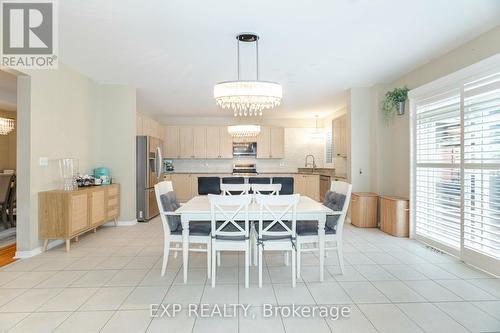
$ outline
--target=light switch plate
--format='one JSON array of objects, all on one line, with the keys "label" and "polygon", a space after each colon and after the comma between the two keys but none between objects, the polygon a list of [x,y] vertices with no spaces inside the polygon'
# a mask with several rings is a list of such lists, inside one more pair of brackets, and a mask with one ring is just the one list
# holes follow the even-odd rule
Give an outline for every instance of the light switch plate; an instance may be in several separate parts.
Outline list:
[{"label": "light switch plate", "polygon": [[42,166],[48,166],[48,157],[40,157],[39,160],[39,165]]}]

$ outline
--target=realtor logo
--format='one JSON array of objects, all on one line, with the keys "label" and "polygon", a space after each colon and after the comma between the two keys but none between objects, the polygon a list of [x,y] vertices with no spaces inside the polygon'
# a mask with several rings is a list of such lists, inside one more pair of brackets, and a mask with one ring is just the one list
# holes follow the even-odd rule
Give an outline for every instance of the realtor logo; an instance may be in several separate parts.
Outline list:
[{"label": "realtor logo", "polygon": [[57,69],[57,28],[56,5],[55,0],[32,0],[28,2],[17,0],[6,0],[1,2],[1,11],[2,27],[1,40],[2,56],[1,61],[2,65],[15,68],[46,69]]}]

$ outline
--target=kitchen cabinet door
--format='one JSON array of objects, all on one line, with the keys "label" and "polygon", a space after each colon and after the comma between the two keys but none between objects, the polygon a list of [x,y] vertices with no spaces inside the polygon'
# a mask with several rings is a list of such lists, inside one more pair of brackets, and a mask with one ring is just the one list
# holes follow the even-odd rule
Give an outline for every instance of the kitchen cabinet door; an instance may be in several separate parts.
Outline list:
[{"label": "kitchen cabinet door", "polygon": [[320,197],[320,180],[318,175],[306,175],[304,176],[305,180],[305,195],[309,197],[314,200],[319,201]]},{"label": "kitchen cabinet door", "polygon": [[284,158],[284,128],[280,127],[272,127],[270,130],[270,152],[271,158]]},{"label": "kitchen cabinet door", "polygon": [[[71,196],[69,201],[68,214],[70,216],[69,221],[69,235],[75,234],[84,230],[88,228],[89,224],[88,216],[89,212],[88,208],[89,202],[87,193],[83,193],[79,194],[78,192]],[[58,206],[51,202],[51,207],[57,208]],[[47,222],[53,223],[57,220],[54,219]],[[62,227],[61,230],[65,230]]]},{"label": "kitchen cabinet door", "polygon": [[207,127],[206,130],[206,158],[211,159],[219,158],[220,156],[219,146],[220,144],[220,134],[219,136],[220,128],[218,127]]},{"label": "kitchen cabinet door", "polygon": [[202,159],[206,158],[206,127],[194,127],[193,130],[193,157],[195,158]]},{"label": "kitchen cabinet door", "polygon": [[180,154],[179,152],[180,158],[184,158],[186,159],[190,158],[194,158],[194,153],[193,128],[191,127],[180,127],[179,130]]},{"label": "kitchen cabinet door", "polygon": [[229,159],[233,158],[233,140],[232,136],[228,133],[227,129],[228,128],[224,126],[219,128],[219,158],[222,158]]},{"label": "kitchen cabinet door", "polygon": [[185,202],[191,199],[192,193],[191,178],[191,174],[172,174],[171,179],[172,177],[172,186],[177,198],[181,202]]},{"label": "kitchen cabinet door", "polygon": [[294,193],[302,195],[306,195],[306,187],[304,175],[294,175]]},{"label": "kitchen cabinet door", "polygon": [[149,117],[143,115],[142,118],[142,135],[146,135],[146,136],[150,135],[151,129],[151,121]]},{"label": "kitchen cabinet door", "polygon": [[180,158],[179,135],[179,128],[174,126],[166,126],[164,136],[164,152],[165,158],[175,159]]},{"label": "kitchen cabinet door", "polygon": [[101,225],[104,221],[106,217],[105,198],[105,187],[99,190],[93,191],[89,194],[90,210],[90,225],[94,227]]},{"label": "kitchen cabinet door", "polygon": [[257,158],[271,158],[271,128],[269,127],[261,126],[261,131],[259,135],[257,137]]}]

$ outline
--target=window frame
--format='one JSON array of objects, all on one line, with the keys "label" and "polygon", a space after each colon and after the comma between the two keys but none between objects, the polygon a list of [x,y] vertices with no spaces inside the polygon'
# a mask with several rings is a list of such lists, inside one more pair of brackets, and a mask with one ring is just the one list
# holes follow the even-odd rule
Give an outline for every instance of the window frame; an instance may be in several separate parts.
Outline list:
[{"label": "window frame", "polygon": [[[464,95],[464,87],[466,83],[482,78],[491,74],[500,72],[500,53],[479,62],[417,88],[411,90],[408,95],[410,104],[410,129],[410,200],[410,237],[456,256],[468,263],[500,276],[500,260],[485,255],[467,248],[464,245],[464,228],[465,224],[464,217],[465,205],[464,198],[465,172],[470,169],[466,167],[464,151],[465,147],[464,140]],[[417,157],[417,106],[424,100],[453,89],[460,91],[460,160],[459,168],[460,172],[461,193],[460,197],[460,246],[459,250],[443,245],[443,244],[416,234],[416,201]]]}]

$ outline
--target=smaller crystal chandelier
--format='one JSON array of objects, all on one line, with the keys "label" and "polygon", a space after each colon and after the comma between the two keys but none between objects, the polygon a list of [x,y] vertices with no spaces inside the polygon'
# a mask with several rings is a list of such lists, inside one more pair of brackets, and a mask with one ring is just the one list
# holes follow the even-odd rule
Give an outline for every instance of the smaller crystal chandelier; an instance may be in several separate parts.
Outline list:
[{"label": "smaller crystal chandelier", "polygon": [[12,131],[14,130],[15,124],[15,120],[10,118],[6,118],[0,117],[0,135],[7,135]]},{"label": "smaller crystal chandelier", "polygon": [[228,126],[228,132],[232,137],[241,138],[250,137],[254,137],[260,134],[261,129],[259,125],[231,125],[233,126]]},{"label": "smaller crystal chandelier", "polygon": [[[259,36],[255,34],[247,33],[237,34],[237,64],[238,80],[217,83],[214,87],[214,97],[218,106],[224,109],[232,109],[235,116],[252,116],[262,115],[263,109],[271,109],[280,105],[282,97],[282,88],[280,84],[274,82],[260,81],[259,76],[258,44]],[[239,48],[240,42],[256,42],[256,59],[256,81],[240,80],[240,55]]]}]

